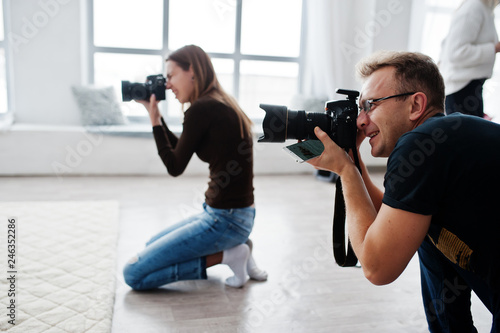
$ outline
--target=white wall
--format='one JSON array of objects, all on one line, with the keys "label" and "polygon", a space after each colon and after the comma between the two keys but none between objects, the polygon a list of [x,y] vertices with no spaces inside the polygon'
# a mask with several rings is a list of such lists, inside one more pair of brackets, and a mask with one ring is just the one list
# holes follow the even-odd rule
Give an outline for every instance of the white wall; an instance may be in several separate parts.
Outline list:
[{"label": "white wall", "polygon": [[306,13],[309,24],[306,30],[304,72],[304,94],[322,98],[326,97],[330,99],[340,97],[334,93],[337,88],[360,90],[360,85],[355,76],[355,67],[358,61],[378,50],[408,50],[412,7],[413,0],[351,0],[347,1],[317,0],[309,0],[306,4]]},{"label": "white wall", "polygon": [[[410,31],[410,24],[412,17],[413,0],[377,0],[375,8],[375,14],[372,18],[372,21],[374,34],[372,51],[385,49],[390,50],[398,50],[405,51],[409,49]],[[369,29],[367,25],[364,29]]]},{"label": "white wall", "polygon": [[10,0],[11,22],[12,58],[13,78],[14,84],[13,91],[15,110],[15,121],[23,123],[76,125],[80,124],[79,114],[70,89],[71,85],[82,83],[81,66],[82,62],[81,25],[81,11],[80,0]]}]

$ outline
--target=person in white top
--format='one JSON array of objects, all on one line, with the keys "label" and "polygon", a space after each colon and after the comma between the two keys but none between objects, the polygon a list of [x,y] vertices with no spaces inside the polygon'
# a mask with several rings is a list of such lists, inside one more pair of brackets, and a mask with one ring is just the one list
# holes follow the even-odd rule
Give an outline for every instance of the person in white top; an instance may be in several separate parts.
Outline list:
[{"label": "person in white top", "polygon": [[443,40],[439,63],[439,67],[445,82],[446,104],[446,114],[457,112],[488,118],[484,113],[482,92],[484,82],[492,76],[496,53],[500,52],[500,45],[494,22],[494,9],[499,4],[500,0],[464,0],[453,15],[450,28],[447,37]]}]

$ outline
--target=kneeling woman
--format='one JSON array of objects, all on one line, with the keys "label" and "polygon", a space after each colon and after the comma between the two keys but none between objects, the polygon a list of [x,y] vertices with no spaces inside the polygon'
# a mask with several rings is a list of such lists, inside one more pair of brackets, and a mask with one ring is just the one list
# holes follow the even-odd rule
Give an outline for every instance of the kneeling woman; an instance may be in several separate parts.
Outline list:
[{"label": "kneeling woman", "polygon": [[203,161],[209,163],[210,177],[203,207],[203,212],[169,227],[152,238],[143,250],[130,260],[124,268],[124,277],[127,284],[136,290],[152,289],[173,282],[183,280],[206,279],[206,268],[220,263],[229,265],[235,275],[226,279],[226,284],[233,287],[242,287],[249,277],[258,280],[267,280],[267,273],[256,266],[251,254],[251,244],[248,238],[253,228],[255,213],[253,190],[253,163],[251,122],[232,97],[223,90],[218,81],[209,56],[200,47],[188,45],[172,53],[167,59],[167,89],[171,89],[180,103],[190,103],[189,108],[185,111],[182,135],[178,137],[171,132],[162,118],[154,95],[147,101],[140,101],[146,108],[149,114],[159,155],[171,175],[177,176],[183,173],[194,153]]}]

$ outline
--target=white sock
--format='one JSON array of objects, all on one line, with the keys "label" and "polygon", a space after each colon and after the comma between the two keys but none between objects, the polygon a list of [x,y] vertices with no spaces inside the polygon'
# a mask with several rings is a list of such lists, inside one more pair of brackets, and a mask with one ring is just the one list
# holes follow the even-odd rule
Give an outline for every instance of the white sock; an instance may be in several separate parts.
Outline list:
[{"label": "white sock", "polygon": [[268,277],[268,275],[266,271],[260,269],[256,264],[252,256],[251,253],[248,261],[247,264],[247,272],[251,279],[259,281],[266,281]]},{"label": "white sock", "polygon": [[247,265],[247,272],[251,279],[259,281],[266,281],[268,277],[268,275],[266,271],[260,269],[257,265],[252,255],[253,243],[249,238],[246,243],[249,246],[250,250],[250,256]]},{"label": "white sock", "polygon": [[249,258],[250,252],[249,247],[245,244],[240,244],[240,245],[224,251],[223,252],[222,264],[228,265],[233,272],[234,276],[227,278],[225,283],[229,286],[237,288],[241,287],[248,281],[247,264]]}]

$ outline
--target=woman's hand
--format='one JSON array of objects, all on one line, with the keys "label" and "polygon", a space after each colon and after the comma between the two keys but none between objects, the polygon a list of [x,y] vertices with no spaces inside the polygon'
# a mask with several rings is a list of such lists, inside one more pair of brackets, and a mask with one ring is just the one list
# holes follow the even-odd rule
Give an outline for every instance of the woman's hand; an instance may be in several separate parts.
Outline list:
[{"label": "woman's hand", "polygon": [[145,100],[134,100],[137,102],[144,105],[147,110],[148,111],[152,126],[162,125],[161,124],[161,114],[158,107],[158,103],[160,103],[156,100],[156,96],[152,93],[149,101]]},{"label": "woman's hand", "polygon": [[317,169],[326,170],[331,171],[341,176],[343,168],[347,165],[353,165],[353,162],[344,149],[340,148],[336,143],[332,141],[328,135],[317,126],[314,131],[318,139],[322,142],[324,146],[324,150],[322,154],[316,158],[306,161]]}]

